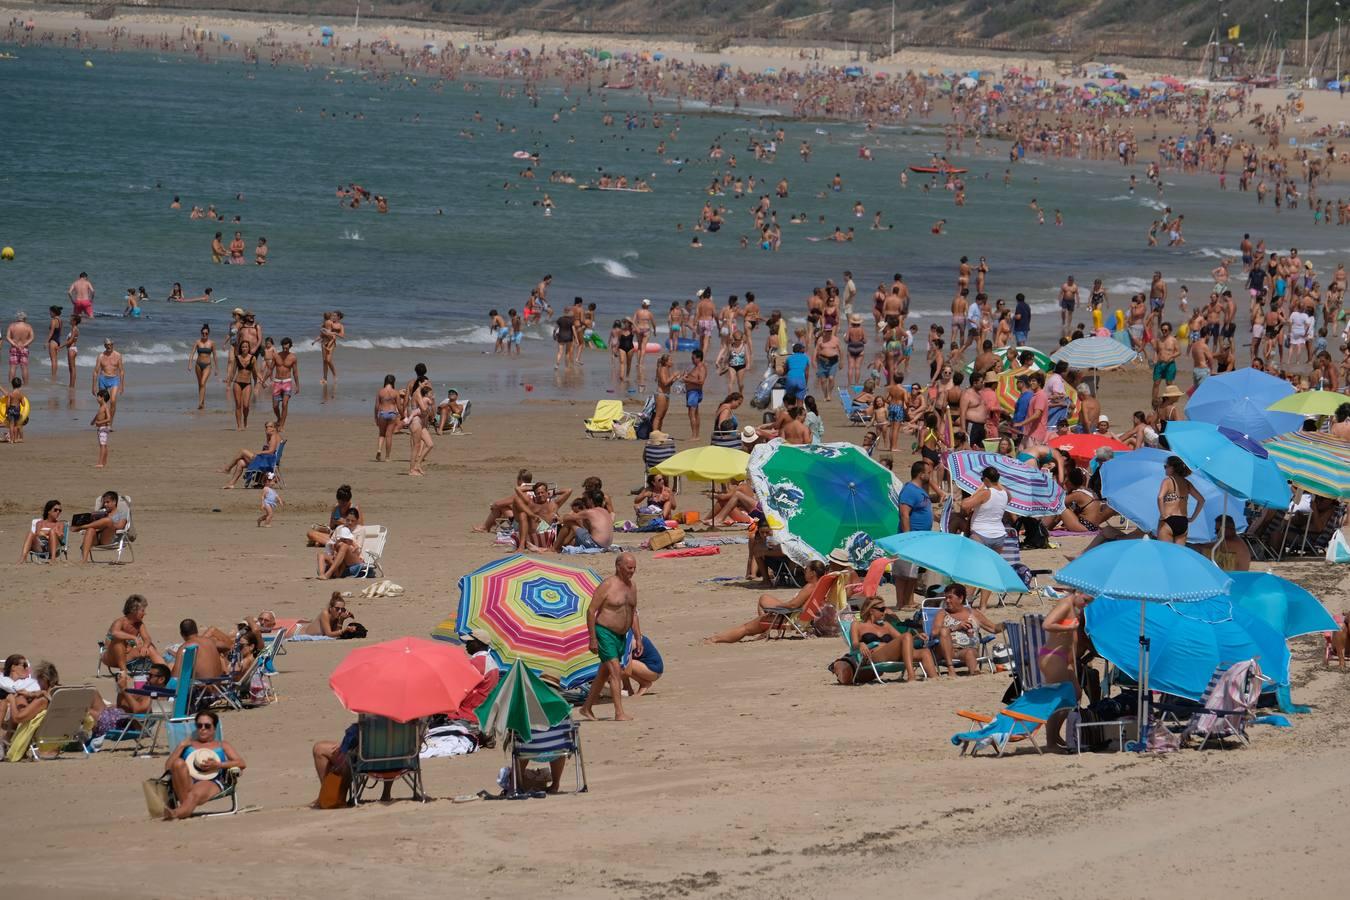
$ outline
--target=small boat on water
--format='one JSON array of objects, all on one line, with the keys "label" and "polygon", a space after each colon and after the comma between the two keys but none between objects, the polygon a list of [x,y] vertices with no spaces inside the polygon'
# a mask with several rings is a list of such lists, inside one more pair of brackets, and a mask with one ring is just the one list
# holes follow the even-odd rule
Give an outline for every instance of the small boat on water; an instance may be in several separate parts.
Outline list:
[{"label": "small boat on water", "polygon": [[918,166],[912,165],[908,168],[913,172],[923,174],[963,174],[968,173],[969,169],[949,166]]}]

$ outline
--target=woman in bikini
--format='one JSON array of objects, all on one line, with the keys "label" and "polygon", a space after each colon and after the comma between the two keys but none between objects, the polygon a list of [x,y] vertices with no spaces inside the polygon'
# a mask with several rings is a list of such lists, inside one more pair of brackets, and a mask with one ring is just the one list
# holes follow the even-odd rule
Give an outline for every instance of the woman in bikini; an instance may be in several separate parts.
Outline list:
[{"label": "woman in bikini", "polygon": [[1080,467],[1072,466],[1068,469],[1066,489],[1065,508],[1059,519],[1058,528],[1069,531],[1083,533],[1096,532],[1114,513],[1110,506],[1097,495],[1087,484],[1088,480]]},{"label": "woman in bikini", "polygon": [[399,423],[399,392],[396,386],[396,377],[391,374],[385,376],[383,385],[377,394],[374,406],[374,418],[378,431],[376,461],[386,461],[392,457],[392,440]]},{"label": "woman in bikini", "polygon": [[1044,619],[1045,643],[1037,652],[1037,663],[1046,684],[1072,683],[1077,684],[1077,663],[1080,647],[1086,647],[1083,610],[1092,598],[1074,590],[1063,598]]},{"label": "woman in bikini", "polygon": [[826,565],[818,560],[809,562],[803,569],[805,584],[792,598],[786,600],[763,593],[757,603],[757,616],[747,622],[704,639],[704,644],[727,643],[738,643],[746,638],[762,636],[768,632],[778,615],[767,610],[799,611],[803,608],[814,592],[819,579],[826,571]]},{"label": "woman in bikini", "polygon": [[656,391],[655,402],[652,420],[652,430],[657,431],[661,430],[670,402],[670,392],[676,376],[675,370],[669,353],[663,353],[658,360],[655,373]]},{"label": "woman in bikini", "polygon": [[434,446],[430,429],[426,424],[434,404],[431,384],[424,381],[408,399],[408,415],[405,421],[408,427],[410,440],[410,466],[408,474],[412,476],[424,476],[425,472],[422,465]]},{"label": "woman in bikini", "polygon": [[199,410],[203,410],[208,382],[217,364],[216,345],[210,337],[209,325],[204,323],[201,327],[199,340],[195,344],[189,358],[189,371],[194,374],[198,385]]},{"label": "woman in bikini", "polygon": [[918,650],[920,663],[931,677],[936,675],[936,668],[921,636],[916,637],[907,627],[902,632],[887,618],[885,606],[879,598],[873,597],[865,600],[857,620],[852,623],[850,634],[851,651],[828,666],[840,684],[847,685],[872,678],[872,670],[866,661],[885,662],[904,662],[908,681],[914,679],[914,661]]},{"label": "woman in bikini", "polygon": [[65,532],[65,524],[61,519],[62,505],[59,500],[49,500],[44,505],[42,516],[26,534],[19,560],[20,564],[27,563],[30,552],[40,554],[50,561],[55,561],[54,548],[59,548],[61,540]]},{"label": "woman in bikini", "polygon": [[70,331],[63,346],[67,348],[67,357],[69,376],[69,388],[75,388],[75,377],[76,359],[78,350],[77,346],[79,333],[79,325],[81,321],[81,316],[73,313],[70,318]]},{"label": "woman in bikini", "polygon": [[246,430],[253,393],[253,384],[259,376],[257,358],[247,340],[241,340],[237,349],[231,356],[228,376],[231,383],[231,391],[235,406],[236,430]]},{"label": "woman in bikini", "polygon": [[644,509],[659,509],[660,514],[663,519],[670,519],[676,507],[676,499],[664,476],[658,473],[648,473],[646,481],[646,486],[634,499],[633,504],[636,511],[640,512]]},{"label": "woman in bikini", "polygon": [[[1158,539],[1185,546],[1189,524],[1203,511],[1205,499],[1188,479],[1192,471],[1177,455],[1168,456],[1164,466],[1165,477],[1161,480],[1158,495],[1159,522],[1157,530]],[[1187,515],[1188,501],[1193,496],[1196,502],[1194,513]]]},{"label": "woman in bikini", "polygon": [[56,382],[58,370],[58,352],[61,346],[62,316],[62,306],[52,306],[48,308],[50,312],[49,331],[46,343],[50,360],[52,381]]}]

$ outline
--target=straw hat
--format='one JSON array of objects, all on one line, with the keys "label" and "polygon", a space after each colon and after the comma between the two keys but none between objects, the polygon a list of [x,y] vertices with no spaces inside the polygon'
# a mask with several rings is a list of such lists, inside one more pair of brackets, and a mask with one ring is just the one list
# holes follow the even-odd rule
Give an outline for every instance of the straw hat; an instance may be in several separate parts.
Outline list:
[{"label": "straw hat", "polygon": [[1161,393],[1161,397],[1167,397],[1178,398],[1184,396],[1184,392],[1176,385],[1168,385]]},{"label": "straw hat", "polygon": [[742,443],[751,444],[759,440],[759,433],[753,425],[747,425],[742,427],[740,438]]},{"label": "straw hat", "polygon": [[828,563],[850,569],[853,569],[853,563],[847,552],[841,548],[836,548],[830,552],[827,559]]},{"label": "straw hat", "polygon": [[671,439],[668,434],[659,430],[655,430],[650,433],[648,441],[651,443],[664,443]]},{"label": "straw hat", "polygon": [[995,372],[991,371],[985,376],[984,383],[987,384],[999,384],[999,377]]},{"label": "straw hat", "polygon": [[236,307],[232,310],[232,314],[238,316],[242,316],[246,313],[242,307]]},{"label": "straw hat", "polygon": [[863,319],[861,315],[857,314],[853,314],[849,316],[849,324],[855,326],[863,324]]},{"label": "straw hat", "polygon": [[188,775],[195,781],[207,781],[215,779],[219,774],[219,770],[213,771],[207,771],[201,767],[208,760],[218,760],[216,753],[210,749],[200,748],[193,752],[186,758],[185,763]]}]

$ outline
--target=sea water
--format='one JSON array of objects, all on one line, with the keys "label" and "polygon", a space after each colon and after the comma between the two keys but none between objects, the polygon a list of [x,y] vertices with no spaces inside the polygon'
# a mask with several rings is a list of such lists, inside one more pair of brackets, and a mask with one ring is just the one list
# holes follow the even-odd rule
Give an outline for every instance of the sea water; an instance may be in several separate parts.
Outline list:
[{"label": "sea water", "polygon": [[[1026,292],[1036,313],[1032,336],[1050,347],[1059,333],[1055,287],[1071,272],[1087,292],[1093,278],[1102,277],[1117,308],[1157,270],[1203,300],[1218,256],[1234,253],[1244,230],[1279,247],[1297,246],[1329,275],[1350,241],[1337,227],[1314,227],[1310,212],[1257,209],[1253,195],[1218,191],[1215,177],[1167,174],[1162,197],[1140,175],[1137,192],[1127,191],[1128,171],[1111,161],[1007,162],[1006,143],[965,144],[967,206],[955,208],[952,193],[914,173],[903,190],[898,174],[944,148],[938,123],[866,131],[862,124],[799,122],[697,110],[627,92],[545,89],[537,106],[489,81],[465,86],[422,75],[376,77],[349,70],[286,68],[148,52],[107,53],[23,47],[0,67],[5,120],[0,137],[0,244],[15,247],[17,260],[0,264],[0,318],[24,308],[39,335],[32,362],[44,374],[47,306],[71,308],[64,291],[82,270],[96,283],[98,318],[81,326],[81,364],[89,366],[104,336],[115,339],[139,385],[174,385],[173,404],[195,392],[185,361],[203,321],[222,344],[233,306],[254,310],[270,336],[293,336],[311,385],[319,373],[313,339],[325,310],[343,309],[349,338],[339,353],[347,368],[372,381],[358,401],[365,406],[392,349],[418,352],[438,376],[481,391],[509,393],[531,378],[547,393],[593,396],[609,384],[606,363],[564,382],[550,379],[553,350],[546,327],[530,330],[521,361],[493,358],[487,311],[522,307],[532,285],[551,272],[554,309],[577,295],[598,304],[600,331],[650,296],[657,318],[707,284],[718,301],[753,290],[762,306],[800,317],[811,287],[852,269],[865,313],[874,287],[903,272],[918,321],[947,319],[960,255],[989,258],[991,298]],[[772,201],[784,234],[781,252],[760,251],[748,210],[783,177],[790,179],[790,197]],[[597,192],[546,181],[554,169],[586,182],[602,172],[648,179],[651,193]],[[758,184],[745,197],[708,197],[708,184],[728,163],[707,158],[714,143]],[[1145,248],[1145,234],[1165,204],[1186,215],[1185,248]],[[729,206],[727,226],[690,248],[691,228],[706,200]],[[389,214],[345,207],[334,192],[351,181],[389,199]],[[227,244],[237,229],[244,234],[247,265],[213,265],[209,242],[218,230]],[[781,126],[788,132],[773,163],[755,160],[747,144]],[[152,299],[140,320],[118,317],[126,288],[145,286]],[[221,304],[162,303],[175,281],[192,297],[211,287]],[[624,128],[628,112],[664,114],[663,128]],[[541,155],[534,182],[522,179],[521,150]],[[189,208],[212,204],[226,221],[189,220]],[[268,265],[251,264],[258,236],[269,241]],[[857,229],[852,243],[825,241],[836,227]],[[813,145],[809,164],[796,152],[804,139]],[[1045,210],[1046,224],[1037,226],[1031,198]],[[546,191],[556,205],[549,216],[538,203]],[[947,219],[946,235],[929,233],[938,218]],[[885,228],[870,228],[878,208]],[[828,189],[837,172],[844,190]],[[801,212],[810,224],[788,224]]]}]

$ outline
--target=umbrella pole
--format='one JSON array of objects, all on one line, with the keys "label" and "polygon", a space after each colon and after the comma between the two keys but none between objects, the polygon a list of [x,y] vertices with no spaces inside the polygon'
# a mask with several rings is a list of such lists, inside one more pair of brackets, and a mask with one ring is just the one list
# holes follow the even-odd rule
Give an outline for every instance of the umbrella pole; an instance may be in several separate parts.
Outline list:
[{"label": "umbrella pole", "polygon": [[[1216,531],[1215,538],[1210,557],[1211,561],[1216,561],[1217,557],[1217,552],[1224,538],[1223,533]],[[1228,494],[1225,489],[1223,492],[1224,499],[1223,504],[1223,517],[1226,518],[1228,501]]]},{"label": "umbrella pole", "polygon": [[1147,603],[1140,599],[1139,665],[1137,713],[1137,739],[1136,748],[1138,752],[1144,752],[1147,747],[1148,722],[1146,715],[1148,688],[1148,666],[1150,641],[1146,633],[1146,613]]}]

